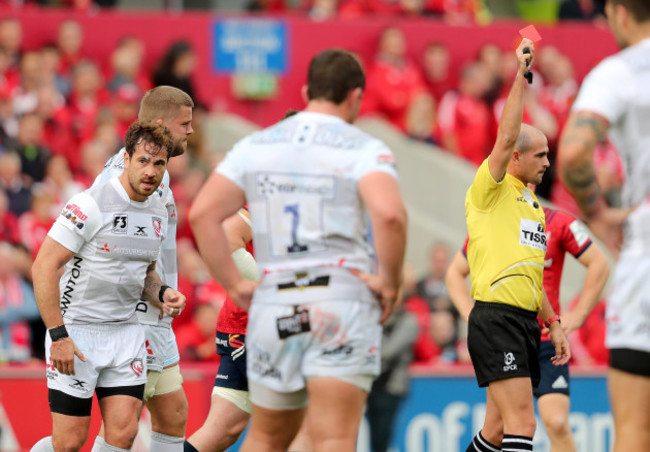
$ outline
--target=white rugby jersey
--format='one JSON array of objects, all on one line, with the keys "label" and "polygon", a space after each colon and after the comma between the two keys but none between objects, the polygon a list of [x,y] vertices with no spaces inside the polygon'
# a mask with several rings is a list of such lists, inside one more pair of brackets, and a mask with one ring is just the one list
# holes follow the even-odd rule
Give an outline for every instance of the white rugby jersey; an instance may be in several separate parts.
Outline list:
[{"label": "white rugby jersey", "polygon": [[366,272],[374,270],[371,244],[368,239],[368,216],[360,198],[357,185],[360,179],[372,172],[385,172],[397,178],[393,155],[385,144],[335,116],[310,112],[301,112],[238,142],[215,171],[225,176],[245,191],[253,226],[253,238],[255,245],[255,256],[260,274],[333,266],[359,269]]},{"label": "white rugby jersey", "polygon": [[[175,200],[169,185],[170,179],[169,173],[165,171],[162,181],[156,192],[164,204],[167,210],[167,234],[162,243],[161,253],[155,267],[164,284],[176,289],[178,278],[176,247],[176,233],[178,220]],[[143,301],[138,303],[136,309],[140,323],[145,324],[171,327],[172,317],[165,314],[163,319],[159,319],[159,310]],[[124,170],[124,158],[125,148],[123,148],[108,160],[103,170],[94,181],[93,187],[122,174]]]},{"label": "white rugby jersey", "polygon": [[147,267],[159,257],[161,243],[167,232],[167,210],[158,196],[150,196],[144,203],[131,200],[118,179],[114,178],[103,184],[97,185],[71,198],[48,233],[50,237],[75,254],[67,264],[59,283],[60,291],[60,307],[65,323],[136,322],[135,307],[143,291]]}]

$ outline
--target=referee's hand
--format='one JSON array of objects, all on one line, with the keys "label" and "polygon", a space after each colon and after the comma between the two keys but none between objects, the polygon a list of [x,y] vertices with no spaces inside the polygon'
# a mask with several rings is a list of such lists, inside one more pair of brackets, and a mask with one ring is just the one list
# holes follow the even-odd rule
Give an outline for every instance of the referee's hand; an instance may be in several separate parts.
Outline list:
[{"label": "referee's hand", "polygon": [[569,344],[559,322],[552,322],[549,333],[552,344],[554,345],[556,354],[551,359],[552,363],[557,366],[563,365],[568,363],[571,356]]}]

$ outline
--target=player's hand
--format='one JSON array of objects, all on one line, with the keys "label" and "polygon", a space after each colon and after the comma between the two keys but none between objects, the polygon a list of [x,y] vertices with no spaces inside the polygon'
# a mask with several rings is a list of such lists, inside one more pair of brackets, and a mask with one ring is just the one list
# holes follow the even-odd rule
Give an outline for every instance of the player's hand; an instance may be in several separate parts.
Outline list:
[{"label": "player's hand", "polygon": [[[516,54],[518,61],[518,72],[520,76],[524,74],[531,68],[534,57],[535,51],[535,47],[533,41],[524,37],[522,41],[516,50]],[[525,48],[529,49],[531,53],[524,53]]]},{"label": "player's hand", "polygon": [[557,322],[553,322],[549,329],[550,338],[553,345],[554,345],[556,354],[550,359],[555,366],[563,365],[569,362],[571,356],[569,344],[563,331],[561,325]]},{"label": "player's hand", "polygon": [[75,355],[83,362],[87,361],[84,356],[71,337],[67,337],[52,343],[50,350],[50,359],[53,366],[61,373],[67,375],[75,375],[74,366],[74,359]]},{"label": "player's hand", "polygon": [[367,273],[354,269],[350,269],[350,272],[364,282],[376,298],[382,309],[382,315],[380,320],[380,324],[383,324],[388,318],[392,312],[397,302],[399,289],[391,288],[379,275]]},{"label": "player's hand", "polygon": [[247,311],[249,310],[253,295],[258,283],[240,277],[236,283],[234,284],[232,288],[227,289],[228,296],[238,307]]},{"label": "player's hand", "polygon": [[561,327],[566,337],[572,332],[576,330],[582,326],[585,320],[586,316],[574,311],[569,312],[560,316],[561,322]]},{"label": "player's hand", "polygon": [[165,290],[163,297],[163,304],[160,306],[161,308],[160,318],[162,319],[164,314],[166,314],[173,318],[179,317],[186,304],[186,297],[180,292],[171,288]]}]

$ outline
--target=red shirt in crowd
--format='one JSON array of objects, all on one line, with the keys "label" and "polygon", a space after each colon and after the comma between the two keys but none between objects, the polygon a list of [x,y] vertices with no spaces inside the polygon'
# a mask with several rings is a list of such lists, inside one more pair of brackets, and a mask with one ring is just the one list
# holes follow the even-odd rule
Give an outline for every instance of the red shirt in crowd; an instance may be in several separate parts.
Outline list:
[{"label": "red shirt in crowd", "polygon": [[492,146],[492,115],[488,106],[483,100],[478,99],[458,93],[450,92],[442,98],[438,114],[438,121],[441,137],[451,134],[455,138],[458,155],[473,163],[478,167],[489,154]]}]

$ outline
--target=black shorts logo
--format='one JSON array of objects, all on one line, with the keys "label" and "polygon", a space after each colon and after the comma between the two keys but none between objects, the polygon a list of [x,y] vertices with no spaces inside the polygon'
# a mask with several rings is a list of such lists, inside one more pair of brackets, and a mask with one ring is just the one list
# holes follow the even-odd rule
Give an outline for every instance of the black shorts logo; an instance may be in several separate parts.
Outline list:
[{"label": "black shorts logo", "polygon": [[517,364],[514,363],[515,359],[514,353],[510,352],[504,352],[504,365],[503,369],[505,372],[509,371],[513,371],[517,370]]},{"label": "black shorts logo", "polygon": [[296,307],[293,315],[278,318],[276,322],[279,336],[280,339],[284,339],[288,337],[306,332],[311,331],[309,315],[308,309],[299,307]]}]

